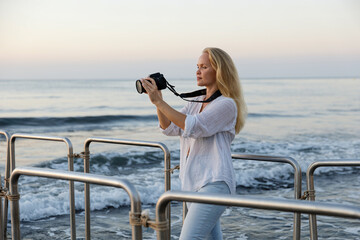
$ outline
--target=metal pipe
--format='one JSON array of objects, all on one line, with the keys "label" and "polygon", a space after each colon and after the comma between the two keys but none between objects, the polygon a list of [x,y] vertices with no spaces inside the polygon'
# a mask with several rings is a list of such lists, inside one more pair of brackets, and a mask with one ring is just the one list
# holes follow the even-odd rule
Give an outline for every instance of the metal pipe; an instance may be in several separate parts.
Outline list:
[{"label": "metal pipe", "polygon": [[[314,162],[308,167],[306,175],[307,179],[307,190],[309,194],[309,200],[311,201],[315,201],[315,196],[314,191],[315,193],[314,180],[314,172],[317,168],[322,167],[337,167],[356,166],[360,166],[360,160],[329,160],[325,161],[320,161]],[[310,235],[310,239],[314,240],[318,239],[316,214],[311,214],[309,215]]]},{"label": "metal pipe", "polygon": [[[129,195],[131,207],[131,213],[136,214],[141,213],[141,201],[140,196],[136,189],[130,182],[126,180],[122,180],[116,177],[103,176],[92,174],[49,169],[29,167],[21,167],[15,169],[12,174],[10,178],[10,195],[15,197],[18,193],[18,180],[21,175],[33,176],[50,178],[74,181],[84,182],[94,184],[109,186],[120,188],[124,189],[127,193]],[[12,232],[12,239],[16,240],[20,240],[20,225],[19,204],[19,200],[12,200],[11,203],[11,210]],[[133,225],[132,228],[132,240],[142,239],[142,227]]]},{"label": "metal pipe", "polygon": [[[250,155],[232,154],[232,158],[236,159],[249,160],[261,161],[272,162],[286,163],[291,165],[293,167],[294,171],[294,197],[295,199],[299,199],[301,198],[302,188],[302,175],[301,168],[297,161],[290,157],[267,156],[259,155]],[[299,213],[294,213],[294,222],[293,239],[299,239],[301,234],[301,214]]]},{"label": "metal pipe", "polygon": [[[11,135],[5,131],[1,130],[0,131],[0,135],[4,136],[6,140],[6,159],[5,168],[4,183],[4,187],[6,190],[9,189],[9,180],[8,182],[10,175],[10,147],[9,143]],[[1,210],[2,208],[2,214],[1,218],[2,222],[1,224],[0,239],[7,239],[7,220],[8,214],[8,199],[4,197],[4,201]]]},{"label": "metal pipe", "polygon": [[[134,140],[118,139],[106,138],[89,138],[85,140],[84,147],[84,172],[89,173],[90,171],[90,145],[92,142],[103,143],[126,145],[160,148],[164,153],[165,182],[165,191],[169,191],[171,188],[170,165],[170,152],[167,147],[163,143],[157,142],[144,141]],[[85,183],[85,239],[90,240],[91,236],[90,223],[90,188],[88,183]],[[170,220],[170,205],[166,211],[168,217]],[[170,221],[169,223],[169,227],[168,236],[170,240]]]},{"label": "metal pipe", "polygon": [[[73,147],[71,141],[67,138],[60,137],[44,136],[33,135],[23,134],[17,133],[19,134],[13,134],[10,139],[10,168],[11,172],[13,172],[15,168],[15,140],[19,138],[25,139],[42,140],[51,141],[64,142],[66,145],[68,152],[67,151],[68,164],[68,168],[69,172],[74,170],[73,164],[74,166],[73,155]],[[75,202],[74,187],[74,183],[71,181],[69,181],[69,189],[70,211],[70,215],[71,235],[71,239],[74,240],[76,239],[76,234],[75,211]]]},{"label": "metal pipe", "polygon": [[[174,201],[180,201],[204,203],[211,204],[243,207],[269,210],[273,210],[289,212],[308,213],[313,214],[360,219],[360,208],[358,207],[337,204],[312,202],[290,199],[276,199],[248,197],[237,195],[230,195],[210,194],[193,192],[168,191],[161,195],[156,205],[156,222],[159,223],[167,220],[165,212],[165,209],[169,202]],[[161,230],[157,230],[157,239],[162,240],[167,239],[166,236],[165,231]]]}]

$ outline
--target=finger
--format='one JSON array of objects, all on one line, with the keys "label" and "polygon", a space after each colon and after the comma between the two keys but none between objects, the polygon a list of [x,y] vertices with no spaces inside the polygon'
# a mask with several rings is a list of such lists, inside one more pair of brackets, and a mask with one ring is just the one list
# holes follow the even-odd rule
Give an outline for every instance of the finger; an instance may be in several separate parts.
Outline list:
[{"label": "finger", "polygon": [[151,80],[147,78],[143,81],[143,82],[145,86],[152,91],[157,90],[157,86],[154,80],[152,78],[153,82],[150,82]]},{"label": "finger", "polygon": [[153,86],[148,80],[142,79],[141,78],[141,82],[143,87],[146,91],[148,93],[152,92],[154,91],[154,87]]},{"label": "finger", "polygon": [[147,95],[149,88],[148,90],[148,85],[146,85],[146,83],[145,79],[141,78],[143,79],[140,79],[142,87],[145,89]]},{"label": "finger", "polygon": [[149,81],[150,81],[152,85],[156,86],[156,83],[154,79],[149,77],[146,77],[148,78],[144,78]]},{"label": "finger", "polygon": [[153,84],[156,84],[155,80],[152,78],[148,77],[147,79]]},{"label": "finger", "polygon": [[141,81],[144,88],[146,87],[147,88],[152,88],[152,84],[148,81],[150,80],[145,79],[141,79],[143,80]]}]

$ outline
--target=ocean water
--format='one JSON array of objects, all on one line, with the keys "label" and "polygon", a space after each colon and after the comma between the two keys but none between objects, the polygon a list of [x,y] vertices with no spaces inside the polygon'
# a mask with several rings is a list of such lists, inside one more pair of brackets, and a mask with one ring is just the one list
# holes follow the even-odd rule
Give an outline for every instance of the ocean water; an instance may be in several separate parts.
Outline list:
[{"label": "ocean water", "polygon": [[[337,159],[360,159],[360,79],[323,79],[243,79],[242,83],[249,113],[245,128],[236,137],[232,145],[232,153],[283,156],[290,156],[299,162],[303,173],[303,191],[306,187],[305,174],[308,166],[315,161]],[[85,139],[92,137],[114,138],[163,142],[171,151],[171,166],[179,164],[179,143],[177,138],[162,135],[158,129],[155,109],[144,95],[138,94],[135,89],[135,79],[111,80],[94,80],[0,80],[0,129],[11,133],[21,133],[48,136],[68,137],[73,144],[75,153],[82,153]],[[112,176],[119,176],[132,182],[140,193],[144,209],[148,208],[153,216],[156,202],[164,190],[163,152],[153,148],[94,143],[91,146],[90,172],[98,174]],[[21,195],[20,204],[21,231],[23,239],[70,239],[68,189],[68,182],[34,177],[21,177],[19,190]],[[222,218],[224,239],[292,239],[292,213],[229,207]],[[293,169],[282,164],[234,160],[237,176],[237,194],[250,196],[293,198]],[[91,196],[92,239],[126,239],[131,237],[131,229],[128,223],[129,200],[124,190],[92,185]],[[360,206],[360,167],[327,168],[316,169],[315,176],[316,200]],[[16,166],[32,166],[67,170],[67,152],[62,143],[23,139],[16,140]],[[318,229],[319,239],[360,239],[360,221],[318,216]],[[75,183],[77,234],[78,239],[84,238],[84,201],[83,184]],[[172,238],[176,240],[181,229],[181,203],[172,203]],[[176,88],[178,92],[197,90],[195,79],[168,79]],[[163,94],[168,103],[179,110],[186,103],[165,89]],[[0,170],[3,178],[5,165],[5,140],[0,137]],[[302,239],[309,239],[308,215],[302,214]],[[171,179],[172,189],[180,190],[179,173],[175,171]],[[144,228],[144,239],[157,239],[153,230]],[[83,159],[75,159],[75,171],[83,171]]]}]

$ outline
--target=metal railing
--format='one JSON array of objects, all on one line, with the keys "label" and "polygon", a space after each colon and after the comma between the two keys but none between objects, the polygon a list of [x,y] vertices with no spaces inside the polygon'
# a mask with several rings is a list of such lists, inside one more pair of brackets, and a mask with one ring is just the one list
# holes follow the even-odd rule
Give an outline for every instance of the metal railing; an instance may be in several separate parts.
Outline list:
[{"label": "metal railing", "polygon": [[[330,160],[326,161],[320,161],[314,162],[308,167],[306,175],[307,177],[307,191],[309,195],[309,200],[311,201],[315,201],[315,197],[314,176],[314,172],[317,168],[322,167],[339,167],[356,166],[360,166],[360,160]],[[317,222],[315,213],[311,213],[309,216],[310,235],[310,239],[314,240],[318,240],[317,227]]]},{"label": "metal railing", "polygon": [[[139,195],[137,191],[133,185],[126,180],[122,180],[116,177],[101,176],[93,174],[66,171],[49,169],[29,167],[22,167],[20,168],[16,168],[12,173],[10,179],[10,195],[14,198],[10,200],[11,210],[12,236],[12,240],[20,240],[21,235],[20,232],[20,221],[18,184],[18,180],[21,175],[33,176],[50,178],[82,182],[101,185],[111,186],[124,189],[127,193],[129,195],[131,206],[130,216],[137,215],[141,213],[141,200]],[[136,240],[138,239],[142,239],[142,225],[132,225],[132,239]]]},{"label": "metal railing", "polygon": [[[166,206],[172,201],[180,201],[204,203],[211,204],[243,207],[268,210],[273,210],[289,212],[304,213],[315,214],[339,217],[352,218],[360,219],[360,208],[358,207],[327,203],[322,203],[288,199],[276,199],[248,197],[236,195],[225,195],[188,192],[172,191],[168,191],[161,195],[156,205],[156,222],[159,223],[166,221],[167,219],[165,212]],[[157,229],[157,240],[163,240],[168,239],[167,236],[166,231],[162,229]],[[300,239],[299,236],[296,240]]]},{"label": "metal railing", "polygon": [[[10,139],[10,165],[11,177],[13,174],[13,172],[15,168],[15,140],[20,138],[25,139],[41,140],[50,141],[62,142],[66,144],[67,148],[68,168],[69,171],[73,171],[74,167],[73,154],[73,147],[71,142],[68,138],[58,137],[42,136],[22,134],[13,134]],[[69,189],[70,211],[70,215],[71,235],[71,239],[74,240],[76,239],[76,235],[75,212],[75,202],[74,189],[74,185],[73,181],[69,181]]]},{"label": "metal railing", "polygon": [[[10,139],[11,135],[7,132],[2,130],[0,130],[0,135],[4,135],[6,142],[6,155],[5,170],[4,181],[4,185],[3,189],[1,183],[0,186],[2,189],[3,193],[6,193],[7,189],[9,189],[9,184],[8,180],[10,176]],[[8,199],[4,196],[4,200],[0,199],[1,203],[2,203],[0,207],[0,217],[1,221],[0,228],[0,240],[5,239],[6,239],[7,226],[8,208]],[[1,182],[1,177],[0,179],[0,184]]]},{"label": "metal railing", "polygon": [[[6,159],[4,183],[4,188],[1,189],[2,193],[7,193],[8,197],[0,201],[0,240],[6,238],[8,199],[10,199],[12,206],[12,235],[14,240],[20,238],[18,201],[17,182],[20,175],[35,176],[69,180],[70,194],[70,211],[71,239],[76,239],[74,181],[85,182],[85,238],[90,239],[90,184],[95,184],[120,187],[127,191],[131,200],[131,211],[137,214],[141,213],[141,203],[137,191],[130,183],[119,180],[114,177],[102,176],[90,174],[90,146],[92,142],[139,146],[160,148],[164,152],[165,182],[165,192],[158,201],[156,208],[156,221],[164,223],[167,219],[168,226],[167,230],[158,230],[158,239],[170,239],[170,207],[167,203],[173,200],[188,202],[197,202],[233,206],[240,206],[254,208],[294,212],[294,226],[293,239],[300,239],[300,223],[301,213],[309,213],[310,239],[317,240],[317,231],[316,214],[323,215],[359,218],[360,208],[348,206],[315,202],[314,177],[314,171],[319,167],[335,167],[360,166],[360,160],[336,160],[313,162],[307,170],[307,191],[309,202],[295,200],[250,198],[236,195],[223,195],[182,192],[175,192],[169,191],[171,187],[170,170],[170,152],[164,144],[157,142],[104,138],[87,138],[84,144],[84,173],[73,173],[74,156],[72,144],[68,138],[17,134],[10,135],[5,131],[0,131],[0,135],[4,136],[6,140]],[[68,171],[53,170],[40,168],[15,168],[15,142],[17,138],[52,141],[63,142],[67,145]],[[301,169],[297,161],[289,157],[232,154],[232,159],[285,163],[290,164],[294,169],[294,199],[301,199]],[[132,225],[133,239],[142,239],[141,226]],[[0,178],[0,186],[2,186]]]},{"label": "metal railing", "polygon": [[[250,155],[232,154],[232,158],[235,159],[257,161],[274,162],[290,164],[294,169],[294,197],[295,199],[299,199],[301,198],[302,190],[302,177],[301,168],[297,161],[290,157],[267,156],[259,155]],[[293,239],[299,239],[301,234],[301,214],[299,213],[294,213],[294,222]]]},{"label": "metal railing", "polygon": [[[171,190],[170,166],[170,153],[167,147],[163,143],[157,142],[144,141],[132,140],[121,139],[101,138],[87,138],[84,144],[84,172],[89,174],[90,170],[90,145],[92,142],[125,145],[139,146],[160,148],[164,153],[165,182],[165,191]],[[85,183],[85,238],[88,240],[91,238],[90,221],[90,187],[88,183]],[[167,213],[168,219],[170,219],[170,206],[168,206]],[[169,228],[168,235],[170,240],[170,228],[171,224],[169,220]]]}]

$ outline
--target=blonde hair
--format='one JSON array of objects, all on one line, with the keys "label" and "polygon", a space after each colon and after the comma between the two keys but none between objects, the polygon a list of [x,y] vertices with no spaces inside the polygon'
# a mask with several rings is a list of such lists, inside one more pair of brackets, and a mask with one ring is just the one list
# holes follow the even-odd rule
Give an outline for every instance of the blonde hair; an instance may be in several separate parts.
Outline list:
[{"label": "blonde hair", "polygon": [[229,55],[224,51],[218,48],[205,48],[202,53],[206,53],[209,55],[209,59],[212,66],[216,72],[216,77],[217,85],[219,89],[223,96],[232,98],[235,102],[237,107],[238,112],[237,117],[235,128],[236,133],[239,133],[242,128],[243,128],[247,114],[247,109],[242,90],[238,73],[233,61]]}]

